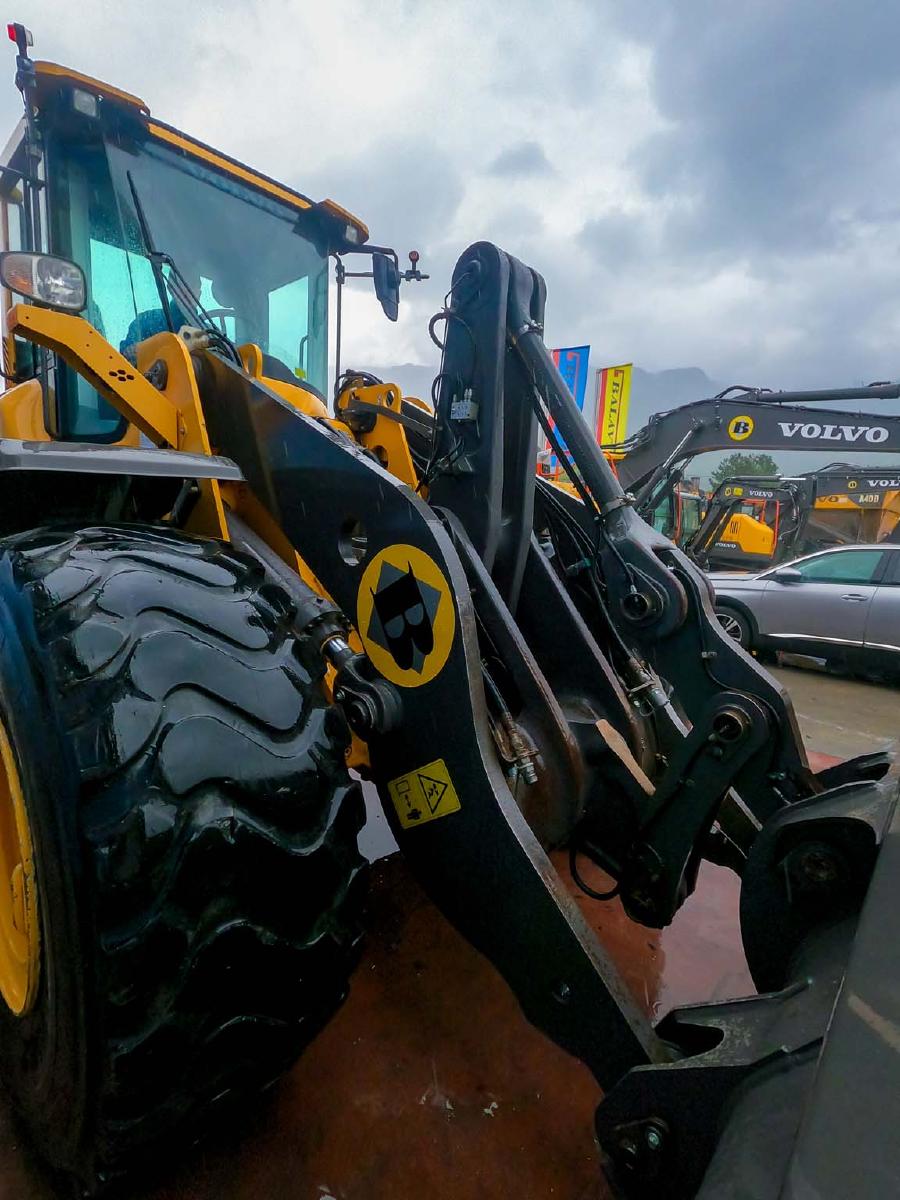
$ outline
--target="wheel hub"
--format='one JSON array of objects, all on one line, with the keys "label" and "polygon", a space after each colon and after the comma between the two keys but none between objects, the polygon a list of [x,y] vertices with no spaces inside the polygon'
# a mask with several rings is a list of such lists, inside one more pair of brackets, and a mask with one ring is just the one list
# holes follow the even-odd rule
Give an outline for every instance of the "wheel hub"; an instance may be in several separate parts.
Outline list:
[{"label": "wheel hub", "polygon": [[728,636],[740,642],[741,633],[741,629],[740,625],[736,619],[726,614],[717,614],[719,622]]}]

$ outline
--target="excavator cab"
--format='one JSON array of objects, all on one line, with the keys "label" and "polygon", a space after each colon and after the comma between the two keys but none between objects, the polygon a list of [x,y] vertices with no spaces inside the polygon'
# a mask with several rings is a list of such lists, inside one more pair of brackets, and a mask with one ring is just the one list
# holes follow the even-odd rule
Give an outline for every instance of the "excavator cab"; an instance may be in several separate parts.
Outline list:
[{"label": "excavator cab", "polygon": [[669,488],[653,509],[651,523],[654,529],[663,534],[679,546],[684,547],[700,527],[706,504],[705,496],[698,490],[679,483]]},{"label": "excavator cab", "polygon": [[753,477],[736,477],[720,483],[709,501],[705,518],[684,548],[706,570],[760,570],[772,564],[777,546],[790,543],[805,515],[803,495],[805,489],[811,493],[807,503],[811,503],[812,491],[803,479],[769,479]]}]

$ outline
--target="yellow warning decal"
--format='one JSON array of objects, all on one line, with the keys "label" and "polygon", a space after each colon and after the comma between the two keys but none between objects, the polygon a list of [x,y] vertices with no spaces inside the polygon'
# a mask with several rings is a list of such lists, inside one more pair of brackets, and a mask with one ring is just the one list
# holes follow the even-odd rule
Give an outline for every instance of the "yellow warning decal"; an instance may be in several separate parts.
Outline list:
[{"label": "yellow warning decal", "polygon": [[424,551],[411,545],[395,544],[377,553],[368,564],[361,578],[357,598],[357,629],[367,654],[378,671],[391,682],[405,688],[418,687],[433,680],[446,664],[455,636],[455,607],[449,584],[439,565]]},{"label": "yellow warning decal", "polygon": [[741,441],[746,439],[753,433],[754,427],[754,423],[753,418],[748,415],[740,415],[732,418],[727,427],[728,437],[735,441]]},{"label": "yellow warning decal", "polygon": [[388,782],[389,793],[402,827],[408,829],[459,811],[461,806],[444,760],[439,759]]}]

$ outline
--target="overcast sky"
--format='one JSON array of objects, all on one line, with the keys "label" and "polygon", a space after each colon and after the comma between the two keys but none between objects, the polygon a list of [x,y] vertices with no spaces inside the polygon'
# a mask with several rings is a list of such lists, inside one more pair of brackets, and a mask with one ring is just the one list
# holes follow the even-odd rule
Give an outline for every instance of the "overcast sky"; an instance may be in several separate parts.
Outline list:
[{"label": "overcast sky", "polygon": [[[546,0],[493,3],[489,0],[247,0],[240,2],[22,0],[7,16],[27,22],[35,34],[34,56],[65,63],[138,93],[157,115],[315,197],[332,196],[367,220],[374,240],[420,250],[433,281],[406,289],[400,323],[389,326],[367,294],[351,303],[349,340],[354,363],[433,362],[425,324],[446,289],[455,258],[472,241],[489,238],[542,271],[548,282],[548,344],[592,344],[594,364],[632,361],[650,370],[696,364],[716,380],[778,386],[835,385],[900,375],[900,199],[899,6],[886,0],[753,0],[741,5],[703,0]],[[1,113],[10,127],[19,114],[10,45]]]}]

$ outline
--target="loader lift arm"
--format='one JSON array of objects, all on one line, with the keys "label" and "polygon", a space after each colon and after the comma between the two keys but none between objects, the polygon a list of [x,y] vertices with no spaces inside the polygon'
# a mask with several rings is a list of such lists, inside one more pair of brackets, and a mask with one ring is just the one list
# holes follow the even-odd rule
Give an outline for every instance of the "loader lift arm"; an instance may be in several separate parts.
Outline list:
[{"label": "loader lift arm", "polygon": [[[669,1017],[663,1041],[643,1018],[552,868],[546,849],[566,843],[591,854],[609,870],[632,917],[664,925],[691,890],[701,855],[718,853],[711,827],[718,818],[733,867],[751,863],[759,829],[817,798],[824,788],[808,768],[789,702],[774,682],[726,638],[712,614],[707,586],[696,568],[634,513],[607,462],[587,436],[541,339],[544,282],[532,270],[482,242],[464,254],[454,273],[426,502],[336,431],[299,413],[211,349],[193,356],[211,443],[238,463],[248,484],[360,635],[369,659],[357,664],[357,680],[377,664],[395,691],[395,718],[360,721],[352,674],[334,693],[368,743],[371,769],[391,826],[412,869],[440,908],[505,976],[530,1020],[588,1065],[611,1098],[597,1116],[601,1139],[611,1159],[631,1163],[631,1127],[650,1103],[653,1130],[673,1130],[685,1099],[705,1095],[686,1107],[679,1152],[667,1151],[673,1197],[692,1195],[714,1143],[715,1116],[733,1086],[763,1058],[791,1052],[792,1039],[772,1042],[770,1013],[788,1006],[799,1045],[820,1040],[833,980],[810,984],[811,1013],[794,988],[769,1000],[752,1038],[746,1012],[718,1006],[715,1012]],[[585,503],[548,512],[557,499],[537,493],[531,456],[537,419],[560,430],[574,458]],[[851,767],[843,820],[867,850],[880,838],[884,804],[871,801],[861,816]],[[587,551],[588,564],[571,573],[538,541],[548,523]],[[402,602],[402,620],[377,608],[389,589],[417,585]],[[809,930],[802,919],[779,935],[785,963]],[[364,561],[347,553],[346,531],[366,528]],[[693,1052],[725,1039],[711,1075]],[[649,1071],[662,1080],[631,1094],[630,1081]],[[433,638],[415,643],[429,603]],[[410,677],[409,646],[420,649],[419,678]],[[871,859],[860,850],[854,880],[867,874]],[[769,857],[756,890],[767,897]],[[697,1068],[668,1075],[687,1059]]]}]

